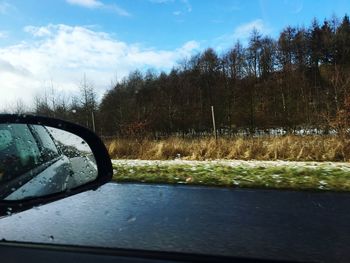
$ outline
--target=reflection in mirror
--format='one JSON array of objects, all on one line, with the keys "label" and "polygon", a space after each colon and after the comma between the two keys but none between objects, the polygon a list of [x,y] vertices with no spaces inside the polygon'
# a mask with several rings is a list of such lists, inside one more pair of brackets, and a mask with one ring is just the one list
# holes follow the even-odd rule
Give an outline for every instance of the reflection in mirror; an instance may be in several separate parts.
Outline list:
[{"label": "reflection in mirror", "polygon": [[93,181],[97,178],[98,173],[95,158],[89,146],[83,139],[76,135],[63,130],[39,125],[17,124],[0,124],[0,200],[19,200],[46,196],[52,194],[66,191]]}]

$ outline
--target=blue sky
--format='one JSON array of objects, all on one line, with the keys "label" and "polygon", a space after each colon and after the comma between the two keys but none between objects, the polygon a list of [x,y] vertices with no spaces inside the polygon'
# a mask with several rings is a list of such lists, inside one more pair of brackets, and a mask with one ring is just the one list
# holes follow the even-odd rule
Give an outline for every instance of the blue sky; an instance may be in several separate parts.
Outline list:
[{"label": "blue sky", "polygon": [[[180,60],[211,46],[220,53],[230,47],[238,39],[245,42],[254,27],[264,34],[276,37],[283,28],[288,25],[308,26],[315,16],[321,23],[324,18],[329,18],[334,14],[341,18],[346,13],[350,14],[350,4],[347,0],[186,0],[29,0],[0,0],[0,83],[0,104],[10,104],[18,98],[29,104],[35,95],[52,86],[64,94],[76,93],[84,73],[101,96],[111,85],[111,81],[119,80],[133,70],[152,68],[158,71],[168,70]],[[26,82],[26,89],[22,86]]]}]

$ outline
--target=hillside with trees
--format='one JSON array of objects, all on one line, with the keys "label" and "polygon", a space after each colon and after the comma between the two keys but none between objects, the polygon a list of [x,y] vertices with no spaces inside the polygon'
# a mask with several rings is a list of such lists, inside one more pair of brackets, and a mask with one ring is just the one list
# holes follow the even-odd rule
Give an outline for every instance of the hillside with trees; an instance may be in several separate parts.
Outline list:
[{"label": "hillside with trees", "polygon": [[350,18],[346,15],[341,19],[333,17],[320,23],[314,19],[309,27],[297,27],[289,26],[282,30],[277,39],[262,35],[256,29],[252,32],[248,43],[244,45],[238,41],[227,51],[219,54],[211,47],[189,58],[185,58],[169,72],[156,73],[151,70],[145,72],[135,71],[108,90],[98,105],[92,86],[82,84],[81,97],[67,103],[63,100],[53,102],[42,96],[36,97],[35,114],[54,116],[73,121],[92,128],[93,115],[96,121],[96,131],[102,136],[143,136],[198,135],[210,133],[212,129],[211,106],[214,106],[216,125],[219,133],[230,135],[243,131],[248,134],[257,131],[284,130],[288,133],[312,128],[327,134],[333,130],[347,132],[350,113]]}]

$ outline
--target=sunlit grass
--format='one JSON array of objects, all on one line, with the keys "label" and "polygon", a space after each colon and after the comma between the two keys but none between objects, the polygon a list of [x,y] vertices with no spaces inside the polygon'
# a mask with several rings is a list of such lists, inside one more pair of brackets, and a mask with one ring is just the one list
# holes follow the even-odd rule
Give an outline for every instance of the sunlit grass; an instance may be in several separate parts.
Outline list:
[{"label": "sunlit grass", "polygon": [[149,139],[137,140],[131,138],[127,139],[117,139],[106,142],[107,148],[112,159],[132,159],[155,160],[172,160],[178,157],[188,160],[213,160],[217,159],[244,160],[278,160],[301,161],[331,161],[339,162],[350,161],[350,139],[333,136],[305,136],[287,135],[289,136],[272,137],[268,136],[254,137],[245,137],[219,138],[217,141],[212,138],[188,139],[183,139],[175,137],[159,140],[151,140]]},{"label": "sunlit grass", "polygon": [[177,184],[220,186],[243,188],[268,188],[283,189],[306,190],[319,190],[350,191],[350,170],[325,164],[313,167],[293,166],[250,166],[244,165],[234,166],[205,163],[194,165],[179,164],[135,165],[121,164],[121,163],[113,165],[115,173],[113,179],[118,182],[133,182],[154,183]]}]

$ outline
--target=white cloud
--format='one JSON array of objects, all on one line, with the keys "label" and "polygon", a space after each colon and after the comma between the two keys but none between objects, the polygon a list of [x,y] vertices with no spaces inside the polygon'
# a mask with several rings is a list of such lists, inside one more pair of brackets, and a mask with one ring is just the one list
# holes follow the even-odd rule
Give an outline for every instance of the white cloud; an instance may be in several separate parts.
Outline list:
[{"label": "white cloud", "polygon": [[254,29],[255,29],[261,33],[263,34],[267,34],[270,33],[270,29],[265,25],[262,19],[257,19],[255,20],[239,26],[234,30],[234,35],[233,33],[234,38],[240,39],[244,39],[249,38],[249,37]]},{"label": "white cloud", "polygon": [[73,5],[77,5],[88,8],[97,8],[103,6],[103,3],[99,1],[95,0],[67,0],[68,3]]},{"label": "white cloud", "polygon": [[[188,42],[184,44],[182,48],[185,53],[189,53],[200,48],[200,44],[196,41],[192,40],[193,41],[188,41]],[[189,54],[184,54],[187,55]]]},{"label": "white cloud", "polygon": [[122,16],[131,16],[129,12],[115,4],[107,5],[100,1],[96,0],[66,0],[68,4],[75,5],[91,9],[102,9],[114,12],[119,15]]},{"label": "white cloud", "polygon": [[127,17],[132,15],[124,9],[116,5],[105,5],[104,8],[105,9],[112,11],[113,11],[117,14],[121,16],[125,16]]},{"label": "white cloud", "polygon": [[24,29],[24,31],[31,34],[36,37],[41,37],[48,36],[52,33],[51,32],[48,27],[40,27],[30,26],[26,26]]},{"label": "white cloud", "polygon": [[152,68],[160,70],[169,70],[182,58],[190,55],[200,47],[196,41],[189,41],[179,48],[172,50],[158,50],[151,48],[146,48],[138,44],[131,44],[115,39],[105,32],[97,32],[87,28],[75,26],[62,25],[51,25],[44,27],[26,27],[25,29],[33,37],[28,41],[24,41],[18,44],[0,48],[0,84],[0,104],[9,103],[20,98],[26,103],[32,103],[33,96],[49,85],[51,78],[61,92],[77,92],[82,76],[86,73],[87,78],[93,82],[99,94],[104,92],[117,72],[119,80],[128,75],[130,71],[137,69]]},{"label": "white cloud", "polygon": [[258,19],[242,24],[236,27],[233,31],[233,33],[227,34],[220,36],[213,41],[212,45],[218,50],[224,50],[233,46],[238,39],[243,45],[247,44],[253,30],[255,29],[260,33],[263,35],[267,35],[271,33],[272,29],[267,25],[266,25],[262,19]]},{"label": "white cloud", "polygon": [[29,74],[29,72],[25,69],[19,65],[17,66],[12,65],[11,63],[5,60],[0,59],[0,71],[3,73],[12,73],[18,75],[25,76]]},{"label": "white cloud", "polygon": [[178,16],[182,14],[182,12],[180,11],[175,11],[174,10],[173,15]]}]

